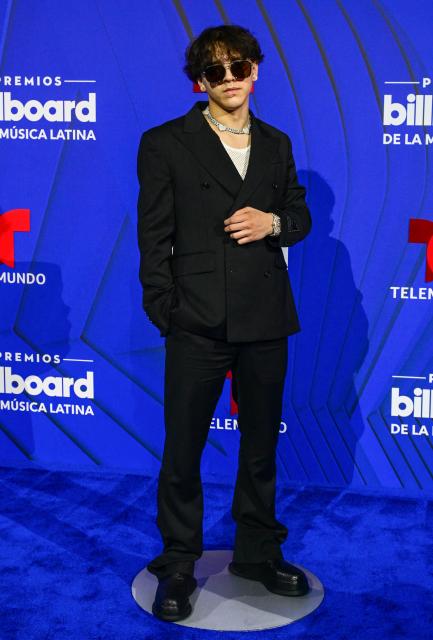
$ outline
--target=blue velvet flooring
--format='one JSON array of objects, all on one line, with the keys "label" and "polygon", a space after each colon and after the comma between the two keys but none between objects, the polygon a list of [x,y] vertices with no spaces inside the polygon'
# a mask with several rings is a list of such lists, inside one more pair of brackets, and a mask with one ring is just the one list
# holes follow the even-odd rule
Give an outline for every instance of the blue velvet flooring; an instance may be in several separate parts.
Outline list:
[{"label": "blue velvet flooring", "polygon": [[[222,633],[187,629],[159,621],[142,611],[132,599],[130,586],[134,577],[159,549],[159,536],[154,522],[156,481],[145,477],[107,473],[86,473],[0,468],[0,638],[7,640],[100,640],[192,638],[246,638],[246,633]],[[433,500],[375,493],[285,485],[278,491],[278,515],[290,529],[284,548],[285,558],[309,568],[325,585],[325,600],[313,614],[287,627],[258,633],[248,633],[247,637],[346,640],[433,639]],[[205,546],[210,549],[231,547],[234,529],[230,514],[231,487],[205,483]]]}]

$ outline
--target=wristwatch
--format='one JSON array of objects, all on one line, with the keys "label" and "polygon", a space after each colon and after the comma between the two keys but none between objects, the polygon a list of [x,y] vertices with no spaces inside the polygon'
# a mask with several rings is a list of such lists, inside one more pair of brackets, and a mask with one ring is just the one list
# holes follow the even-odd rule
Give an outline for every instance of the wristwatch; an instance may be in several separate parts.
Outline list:
[{"label": "wristwatch", "polygon": [[272,214],[272,233],[268,235],[272,236],[276,236],[280,234],[281,232],[281,222],[280,218],[277,214],[273,213]]}]

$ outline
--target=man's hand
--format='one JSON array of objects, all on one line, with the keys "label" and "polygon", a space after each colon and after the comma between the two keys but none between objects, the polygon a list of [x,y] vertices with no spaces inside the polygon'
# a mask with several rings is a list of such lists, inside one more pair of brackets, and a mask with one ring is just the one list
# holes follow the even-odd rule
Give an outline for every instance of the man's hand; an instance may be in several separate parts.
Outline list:
[{"label": "man's hand", "polygon": [[236,210],[229,218],[224,220],[225,230],[233,238],[237,240],[238,244],[243,244],[254,241],[259,240],[272,233],[272,214],[267,212],[262,211],[249,206]]}]

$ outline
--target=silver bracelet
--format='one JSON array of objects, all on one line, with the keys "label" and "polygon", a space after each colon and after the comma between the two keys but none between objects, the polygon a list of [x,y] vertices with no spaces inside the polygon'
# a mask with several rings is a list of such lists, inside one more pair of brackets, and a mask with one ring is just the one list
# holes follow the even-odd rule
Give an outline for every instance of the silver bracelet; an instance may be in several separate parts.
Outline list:
[{"label": "silver bracelet", "polygon": [[280,218],[277,214],[273,213],[272,214],[272,233],[268,235],[272,236],[276,236],[280,234],[281,232],[281,222]]}]

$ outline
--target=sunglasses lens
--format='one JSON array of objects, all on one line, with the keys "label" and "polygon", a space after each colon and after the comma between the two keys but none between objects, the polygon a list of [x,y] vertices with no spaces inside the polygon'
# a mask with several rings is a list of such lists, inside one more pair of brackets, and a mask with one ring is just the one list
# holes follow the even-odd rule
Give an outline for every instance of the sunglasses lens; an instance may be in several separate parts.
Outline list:
[{"label": "sunglasses lens", "polygon": [[[231,72],[235,79],[242,80],[250,76],[252,68],[252,63],[248,60],[235,60],[230,64]],[[221,83],[225,77],[225,67],[219,64],[215,64],[207,67],[203,72],[204,75],[209,83]]]},{"label": "sunglasses lens", "polygon": [[251,72],[252,66],[251,62],[247,60],[240,60],[232,62],[231,67],[231,71],[234,77],[239,80],[242,80],[250,76]]},{"label": "sunglasses lens", "polygon": [[218,82],[222,82],[225,76],[225,69],[223,65],[217,65],[212,65],[206,68],[203,72],[208,82],[213,83]]}]

